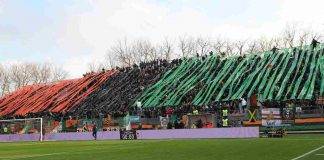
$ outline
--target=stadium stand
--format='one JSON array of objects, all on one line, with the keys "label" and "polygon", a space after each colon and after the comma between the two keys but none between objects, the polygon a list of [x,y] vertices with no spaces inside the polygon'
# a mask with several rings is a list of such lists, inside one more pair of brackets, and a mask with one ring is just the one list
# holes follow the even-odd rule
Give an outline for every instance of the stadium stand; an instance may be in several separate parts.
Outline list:
[{"label": "stadium stand", "polygon": [[301,48],[294,48],[277,51],[271,51],[260,54],[252,54],[241,57],[231,57],[224,59],[218,56],[198,57],[187,59],[176,68],[162,76],[161,80],[145,90],[142,95],[137,100],[142,102],[143,108],[170,106],[178,107],[186,103],[198,106],[209,105],[215,102],[226,102],[240,100],[240,98],[248,98],[255,94],[258,95],[258,101],[265,102],[281,102],[292,101],[311,100],[324,95],[323,68],[323,46],[321,45],[314,48],[311,46],[305,46]]},{"label": "stadium stand", "polygon": [[25,117],[31,114],[48,112],[57,113],[65,113],[71,109],[74,106],[84,100],[87,96],[93,92],[105,81],[111,76],[117,72],[116,70],[106,71],[108,72],[95,73],[91,73],[86,75],[82,78],[78,79],[66,80],[51,84],[44,84],[32,85],[24,87],[4,97],[0,101],[0,116],[21,116]]},{"label": "stadium stand", "polygon": [[[163,128],[214,127],[224,124],[228,126],[245,126],[262,125],[262,120],[261,112],[262,108],[291,108],[295,109],[293,120],[295,124],[310,123],[318,125],[323,125],[324,111],[323,103],[324,91],[324,45],[312,45],[279,50],[275,49],[263,53],[249,54],[242,56],[223,57],[222,55],[213,54],[173,60],[169,62],[165,60],[158,60],[143,63],[129,67],[89,74],[79,79],[67,80],[51,84],[43,84],[26,86],[0,99],[0,114],[3,118],[12,117],[50,117],[48,123],[53,125],[49,125],[48,130],[57,130],[61,123],[72,132],[96,122],[99,128],[106,125],[107,130],[118,127],[126,118],[137,120],[132,126],[143,129],[151,129],[161,127],[160,116],[167,117]],[[220,114],[226,110],[226,117]],[[290,118],[284,121],[290,122]]]},{"label": "stadium stand", "polygon": [[160,79],[161,75],[171,68],[177,65],[181,61],[175,60],[170,63],[165,60],[157,60],[147,63],[141,63],[139,66],[135,65],[133,67],[129,67],[120,69],[120,72],[114,75],[110,78],[97,90],[88,97],[81,103],[77,105],[70,111],[72,115],[83,117],[99,117],[98,113],[105,115],[108,114],[116,114],[125,115],[129,108],[128,108],[135,99],[142,91],[144,89],[153,84]]}]

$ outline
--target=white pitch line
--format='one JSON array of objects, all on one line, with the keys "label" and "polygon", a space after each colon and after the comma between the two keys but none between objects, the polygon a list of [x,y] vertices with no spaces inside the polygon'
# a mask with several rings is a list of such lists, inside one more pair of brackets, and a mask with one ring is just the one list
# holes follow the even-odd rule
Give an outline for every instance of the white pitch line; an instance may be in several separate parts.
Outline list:
[{"label": "white pitch line", "polygon": [[312,154],[312,153],[317,151],[323,148],[324,148],[324,146],[320,146],[322,147],[317,148],[306,153],[302,155],[292,159],[290,160],[296,160],[304,157],[310,154]]},{"label": "white pitch line", "polygon": [[0,159],[4,159],[11,160],[18,159],[33,158],[38,157],[49,156],[63,154],[65,153],[63,152],[59,153],[55,153],[45,154],[28,155],[13,156],[11,157],[0,157]]},{"label": "white pitch line", "polygon": [[[98,147],[100,148],[96,148],[82,149],[75,152],[70,153],[68,152],[61,152],[45,154],[41,154],[27,155],[20,155],[8,157],[0,157],[0,160],[4,159],[9,160],[21,159],[32,158],[38,157],[51,156],[55,155],[72,154],[84,154],[85,151],[90,151],[97,150],[95,151],[102,150],[104,151],[97,152],[95,153],[107,152],[106,149],[108,148],[104,147]],[[144,146],[127,146],[129,147],[121,146],[111,146],[110,148],[121,150],[124,149],[138,148],[142,148]]]}]

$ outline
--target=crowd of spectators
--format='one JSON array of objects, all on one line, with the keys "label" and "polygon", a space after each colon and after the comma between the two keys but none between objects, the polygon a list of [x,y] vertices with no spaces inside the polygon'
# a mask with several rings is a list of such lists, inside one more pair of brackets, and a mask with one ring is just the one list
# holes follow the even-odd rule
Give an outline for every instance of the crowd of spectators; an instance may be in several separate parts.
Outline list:
[{"label": "crowd of spectators", "polygon": [[[109,114],[115,117],[122,117],[129,113],[132,115],[138,115],[142,117],[153,118],[161,116],[166,116],[175,115],[179,118],[185,114],[192,113],[197,110],[200,113],[210,113],[215,114],[220,113],[222,108],[227,108],[231,114],[241,114],[246,112],[246,106],[247,100],[243,99],[227,102],[213,102],[207,105],[199,106],[193,106],[192,101],[197,94],[205,85],[205,81],[199,81],[183,98],[179,106],[168,107],[164,106],[159,108],[144,108],[132,107],[137,97],[147,88],[158,81],[164,73],[174,67],[178,66],[183,61],[180,59],[176,59],[170,62],[159,59],[151,62],[143,62],[129,67],[117,68],[118,72],[106,80],[100,88],[91,94],[84,100],[66,113],[52,113],[48,112],[28,114],[26,117],[42,117],[47,116],[57,120],[61,119],[63,117],[94,118],[103,117]],[[296,75],[291,75],[292,82],[295,82],[297,78],[301,75],[300,71],[305,65],[306,60],[302,60],[300,64],[297,68],[298,72],[295,72]],[[240,84],[242,79],[243,79],[252,71],[256,64],[251,64],[243,75],[239,79],[236,83]],[[295,49],[288,62],[288,66],[291,66],[292,61],[301,54],[301,50]],[[302,81],[307,81],[309,69],[307,69],[304,76],[302,77]],[[221,66],[212,68],[213,72],[219,72],[222,66],[220,62],[219,65]],[[275,68],[278,63],[274,64],[270,63],[268,67]],[[205,60],[207,56],[206,55],[202,56],[196,55],[202,59],[200,60]],[[273,93],[277,93],[280,84],[274,84],[278,86]],[[319,88],[319,83],[316,79],[315,88]],[[224,96],[228,95],[229,90],[228,89],[224,91]],[[238,63],[245,57],[242,56],[238,58]],[[261,60],[261,56],[257,55],[257,61]],[[228,73],[224,79],[227,79],[231,76]],[[220,91],[221,87],[218,87],[216,94]],[[275,53],[277,49],[273,48],[273,52]],[[275,71],[271,70],[270,76]],[[300,87],[298,93],[301,91],[302,87]],[[288,68],[284,73],[285,74],[288,72]],[[220,81],[221,85],[225,82]],[[214,53],[210,53],[211,56]],[[242,95],[245,97],[248,95]],[[291,85],[290,83],[287,87]]]},{"label": "crowd of spectators", "polygon": [[132,67],[119,68],[116,69],[120,71],[114,75],[107,80],[99,89],[90,95],[80,104],[76,106],[67,113],[77,117],[97,117],[104,116],[110,114],[116,116],[122,116],[126,114],[130,109],[129,107],[133,104],[136,98],[144,89],[158,81],[163,74],[168,70],[182,62],[179,58],[170,62],[163,60],[159,59],[151,62],[143,62],[138,65],[134,64]]}]

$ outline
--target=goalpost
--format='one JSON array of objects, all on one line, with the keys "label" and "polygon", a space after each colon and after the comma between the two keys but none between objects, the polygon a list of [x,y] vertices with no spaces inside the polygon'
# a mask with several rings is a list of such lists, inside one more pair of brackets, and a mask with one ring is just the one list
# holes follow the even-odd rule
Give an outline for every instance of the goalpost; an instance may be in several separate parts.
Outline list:
[{"label": "goalpost", "polygon": [[25,119],[16,119],[0,120],[0,135],[8,135],[9,139],[9,141],[19,140],[28,141],[43,141],[43,118],[27,118]]}]

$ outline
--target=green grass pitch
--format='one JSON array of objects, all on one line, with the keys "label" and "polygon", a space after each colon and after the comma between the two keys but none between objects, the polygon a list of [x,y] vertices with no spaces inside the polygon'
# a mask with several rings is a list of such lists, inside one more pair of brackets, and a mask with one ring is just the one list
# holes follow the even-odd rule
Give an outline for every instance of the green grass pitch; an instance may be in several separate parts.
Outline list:
[{"label": "green grass pitch", "polygon": [[281,139],[269,139],[265,138],[247,139],[195,139],[191,140],[187,139],[181,140],[147,140],[119,141],[115,140],[111,141],[72,141],[50,142],[30,142],[8,143],[0,143],[0,160],[12,160],[16,159],[29,160],[324,160],[324,146],[324,135],[303,135],[299,136],[291,136]]}]

